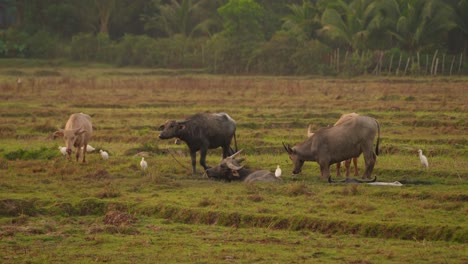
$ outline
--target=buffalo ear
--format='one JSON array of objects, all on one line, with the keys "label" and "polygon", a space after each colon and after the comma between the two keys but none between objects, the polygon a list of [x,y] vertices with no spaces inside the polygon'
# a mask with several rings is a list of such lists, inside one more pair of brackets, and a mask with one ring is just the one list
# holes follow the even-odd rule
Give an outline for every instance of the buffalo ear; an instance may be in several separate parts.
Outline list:
[{"label": "buffalo ear", "polygon": [[57,131],[52,134],[53,138],[54,139],[58,137],[62,137],[64,136],[64,132],[63,129],[61,129]]},{"label": "buffalo ear", "polygon": [[284,142],[282,143],[284,148],[288,154],[293,154],[293,151],[289,145],[286,146],[286,144]]},{"label": "buffalo ear", "polygon": [[184,124],[178,124],[178,129],[180,130],[184,130],[186,127],[186,125]]},{"label": "buffalo ear", "polygon": [[163,131],[165,127],[165,124],[161,125],[160,125],[157,130],[159,131]]},{"label": "buffalo ear", "polygon": [[86,132],[86,130],[82,128],[79,128],[79,129],[75,131],[75,135],[81,135]]}]

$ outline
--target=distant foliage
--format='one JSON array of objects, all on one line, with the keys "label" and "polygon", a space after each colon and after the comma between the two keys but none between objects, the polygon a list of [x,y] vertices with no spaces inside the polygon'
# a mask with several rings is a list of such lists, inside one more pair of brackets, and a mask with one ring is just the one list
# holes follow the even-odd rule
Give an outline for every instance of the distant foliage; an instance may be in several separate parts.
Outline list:
[{"label": "distant foliage", "polygon": [[208,70],[213,73],[238,74],[301,75],[330,75],[353,76],[369,74],[382,75],[441,75],[464,74],[468,71],[468,23],[467,19],[468,5],[466,0],[445,1],[441,0],[414,0],[370,1],[358,0],[336,1],[269,1],[247,0],[204,1],[186,0],[158,1],[105,1],[98,6],[87,1],[61,1],[44,0],[28,2],[24,7],[21,1],[6,1],[0,33],[0,57],[55,59],[66,58],[79,61],[108,63],[118,66],[138,66],[177,69],[183,68]]}]

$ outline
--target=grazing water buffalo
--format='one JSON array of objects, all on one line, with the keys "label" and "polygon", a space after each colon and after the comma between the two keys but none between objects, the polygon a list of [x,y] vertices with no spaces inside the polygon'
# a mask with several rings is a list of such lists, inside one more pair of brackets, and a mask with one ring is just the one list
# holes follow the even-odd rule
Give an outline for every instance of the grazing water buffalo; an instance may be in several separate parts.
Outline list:
[{"label": "grazing water buffalo", "polygon": [[63,137],[66,145],[66,151],[68,155],[69,159],[71,159],[72,147],[74,147],[77,149],[76,156],[76,160],[78,161],[81,151],[83,156],[82,162],[87,162],[85,157],[86,153],[87,145],[92,135],[92,125],[91,118],[89,115],[81,113],[75,113],[70,116],[65,126],[65,129],[60,129],[53,134],[54,137]]},{"label": "grazing water buffalo", "polygon": [[228,114],[224,113],[209,114],[207,113],[198,113],[182,121],[171,120],[160,126],[158,130],[162,131],[159,136],[160,139],[164,139],[177,138],[185,142],[189,148],[192,164],[193,174],[196,174],[196,152],[200,150],[200,164],[204,167],[205,171],[208,167],[206,164],[206,160],[207,150],[222,147],[223,151],[223,159],[235,152],[229,147],[234,136],[235,146],[237,151],[237,145],[235,136],[236,128],[236,123]]},{"label": "grazing water buffalo", "polygon": [[[315,161],[320,165],[321,177],[325,179],[330,176],[329,167],[332,164],[356,157],[363,153],[365,161],[365,171],[362,178],[369,178],[373,170],[378,153],[378,149],[380,138],[380,127],[378,122],[373,118],[365,116],[356,116],[356,117],[348,119],[337,125],[332,127],[320,129],[305,141],[296,145],[292,148],[282,143],[294,165],[293,175],[301,172],[304,161]],[[378,135],[374,153],[373,149],[373,144],[376,134]]]},{"label": "grazing water buffalo", "polygon": [[253,182],[257,181],[262,182],[269,182],[280,181],[281,179],[277,177],[271,172],[267,170],[256,170],[247,169],[240,165],[243,159],[236,160],[235,157],[243,150],[240,150],[234,154],[222,160],[222,162],[217,167],[210,168],[205,171],[208,177],[210,178],[228,181],[234,181]]},{"label": "grazing water buffalo", "polygon": [[[351,159],[347,159],[344,163],[346,170],[346,177],[349,177],[350,173],[350,167],[351,161],[353,161],[354,167],[354,176],[358,176],[359,174],[357,165],[357,161],[358,157],[354,157]],[[355,117],[359,115],[356,113],[350,113],[348,114],[343,114],[339,119],[334,125],[335,126]],[[341,172],[341,162],[337,162],[339,163],[336,163],[337,176],[340,176]],[[307,134],[309,138],[310,137],[314,134],[311,130],[311,125],[309,125]]]}]

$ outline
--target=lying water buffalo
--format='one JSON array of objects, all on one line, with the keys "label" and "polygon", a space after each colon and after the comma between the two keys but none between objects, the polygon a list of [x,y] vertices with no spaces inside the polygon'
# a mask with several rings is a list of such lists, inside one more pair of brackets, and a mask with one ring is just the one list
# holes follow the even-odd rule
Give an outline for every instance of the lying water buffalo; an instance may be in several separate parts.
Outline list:
[{"label": "lying water buffalo", "polygon": [[65,129],[60,129],[52,134],[55,137],[63,137],[66,145],[66,151],[70,160],[71,156],[73,146],[77,149],[76,156],[76,160],[78,161],[81,151],[83,156],[82,162],[87,162],[85,157],[88,143],[93,133],[91,118],[89,115],[81,113],[75,113],[70,116],[65,126]]},{"label": "lying water buffalo", "polygon": [[164,139],[177,138],[185,142],[189,148],[191,157],[193,174],[196,174],[196,152],[200,150],[200,164],[204,167],[205,171],[208,167],[206,164],[206,160],[207,150],[222,147],[223,151],[223,159],[235,152],[229,147],[234,136],[235,146],[237,151],[237,145],[235,136],[236,128],[236,123],[228,114],[224,113],[209,114],[207,113],[199,113],[189,117],[183,121],[179,121],[173,120],[167,121],[159,127],[160,133],[159,138]]},{"label": "lying water buffalo", "polygon": [[[373,170],[378,153],[378,149],[380,138],[380,127],[378,122],[373,118],[365,116],[357,116],[346,120],[339,124],[332,127],[320,129],[305,141],[296,145],[292,148],[288,145],[283,145],[294,165],[293,174],[297,174],[302,171],[302,167],[305,161],[315,161],[319,164],[322,178],[325,179],[330,176],[329,165],[356,157],[363,153],[365,161],[365,171],[362,178],[369,178]],[[373,149],[373,145],[376,134],[378,135],[374,153]]]},{"label": "lying water buffalo", "polygon": [[253,182],[257,181],[262,182],[271,182],[280,181],[281,179],[277,177],[271,172],[267,170],[255,170],[247,169],[239,164],[245,159],[240,159],[236,160],[235,157],[243,150],[240,150],[234,154],[222,160],[222,162],[217,166],[206,170],[206,175],[210,178],[228,181],[234,181]]}]

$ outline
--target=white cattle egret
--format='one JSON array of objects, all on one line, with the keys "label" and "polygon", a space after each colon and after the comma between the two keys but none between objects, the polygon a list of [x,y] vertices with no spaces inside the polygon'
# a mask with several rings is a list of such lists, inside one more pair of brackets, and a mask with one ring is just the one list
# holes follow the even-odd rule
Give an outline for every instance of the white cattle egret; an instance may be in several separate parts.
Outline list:
[{"label": "white cattle egret", "polygon": [[91,152],[95,150],[95,148],[88,144],[86,150],[87,152]]},{"label": "white cattle egret", "polygon": [[66,156],[64,155],[67,155],[66,147],[59,146],[58,148],[62,154],[62,155]]},{"label": "white cattle egret", "polygon": [[105,151],[104,152],[101,148],[100,153],[101,155],[104,160],[107,160],[109,158],[109,154]]},{"label": "white cattle egret", "polygon": [[427,157],[422,154],[422,150],[420,148],[418,151],[420,160],[421,162],[421,166],[424,168],[428,168],[428,162]]},{"label": "white cattle egret", "polygon": [[275,176],[279,178],[281,176],[282,172],[281,167],[280,169],[280,165],[277,165],[276,171],[275,172]]},{"label": "white cattle egret", "polygon": [[140,165],[143,171],[147,171],[146,170],[148,166],[147,163],[144,158],[143,156],[141,162],[140,160]]}]

